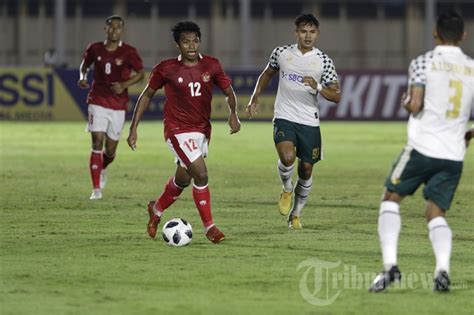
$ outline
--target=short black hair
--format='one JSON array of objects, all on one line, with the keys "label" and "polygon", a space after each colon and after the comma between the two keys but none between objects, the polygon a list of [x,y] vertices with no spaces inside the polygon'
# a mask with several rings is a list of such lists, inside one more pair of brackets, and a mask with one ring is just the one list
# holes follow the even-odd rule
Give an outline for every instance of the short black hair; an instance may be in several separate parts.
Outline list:
[{"label": "short black hair", "polygon": [[201,34],[200,27],[195,22],[189,21],[182,21],[173,26],[171,30],[175,41],[177,43],[179,43],[180,35],[183,33],[196,33],[196,35],[200,40],[201,38]]},{"label": "short black hair", "polygon": [[319,22],[313,14],[311,14],[305,13],[307,14],[302,14],[296,17],[295,21],[294,22],[296,26],[297,27],[301,25],[307,25],[307,24],[316,26],[316,28],[319,28]]},{"label": "short black hair", "polygon": [[105,23],[106,25],[110,25],[111,24],[113,20],[117,20],[121,22],[123,27],[125,23],[123,19],[120,15],[114,15],[110,16],[106,18]]},{"label": "short black hair", "polygon": [[437,19],[436,29],[439,39],[446,42],[451,42],[455,43],[461,41],[464,33],[464,22],[462,16],[455,11],[449,10],[451,11],[444,12],[439,15]]}]

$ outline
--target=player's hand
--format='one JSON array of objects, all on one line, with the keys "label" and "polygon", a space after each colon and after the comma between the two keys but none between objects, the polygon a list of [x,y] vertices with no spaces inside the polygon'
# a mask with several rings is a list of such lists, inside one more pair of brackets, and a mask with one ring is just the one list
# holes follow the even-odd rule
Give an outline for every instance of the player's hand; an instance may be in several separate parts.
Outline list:
[{"label": "player's hand", "polygon": [[472,130],[468,130],[465,134],[465,141],[466,149],[469,145],[471,140],[474,136],[474,129],[470,129]]},{"label": "player's hand", "polygon": [[311,88],[316,90],[318,86],[318,83],[313,77],[309,76],[304,76],[303,79],[302,83],[307,86],[310,86]]},{"label": "player's hand", "polygon": [[89,89],[90,86],[89,85],[87,81],[88,80],[79,80],[77,84],[80,89]]},{"label": "player's hand", "polygon": [[236,133],[240,131],[241,125],[240,121],[237,115],[237,113],[231,113],[228,120],[228,123],[230,127],[230,134],[232,134]]},{"label": "player's hand", "polygon": [[410,102],[410,95],[406,92],[404,92],[401,97],[400,104],[401,102],[401,107],[405,108],[405,109],[409,110],[408,104],[409,106]]},{"label": "player's hand", "polygon": [[111,90],[116,94],[120,94],[124,92],[126,88],[122,82],[113,82],[111,86]]},{"label": "player's hand", "polygon": [[258,104],[258,98],[254,97],[252,97],[248,105],[247,106],[245,111],[246,111],[248,118],[253,118],[258,112],[258,108],[257,110]]},{"label": "player's hand", "polygon": [[129,146],[132,150],[135,150],[136,148],[137,137],[137,133],[135,129],[130,129],[128,139],[127,137],[127,142]]}]

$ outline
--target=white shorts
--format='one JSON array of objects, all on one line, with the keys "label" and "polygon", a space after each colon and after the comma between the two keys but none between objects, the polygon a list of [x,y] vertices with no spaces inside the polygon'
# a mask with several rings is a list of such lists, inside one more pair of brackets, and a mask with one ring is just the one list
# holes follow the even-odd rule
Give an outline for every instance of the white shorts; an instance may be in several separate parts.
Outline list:
[{"label": "white shorts", "polygon": [[195,132],[190,132],[186,133],[176,134],[167,139],[167,143],[170,149],[175,157],[175,162],[179,162],[182,167],[186,168],[195,161],[201,156],[206,157],[208,153],[208,140],[203,133]]},{"label": "white shorts", "polygon": [[115,110],[107,108],[98,105],[88,104],[88,123],[86,127],[86,132],[105,132],[109,138],[113,140],[118,141],[124,126],[125,118],[125,110]]}]

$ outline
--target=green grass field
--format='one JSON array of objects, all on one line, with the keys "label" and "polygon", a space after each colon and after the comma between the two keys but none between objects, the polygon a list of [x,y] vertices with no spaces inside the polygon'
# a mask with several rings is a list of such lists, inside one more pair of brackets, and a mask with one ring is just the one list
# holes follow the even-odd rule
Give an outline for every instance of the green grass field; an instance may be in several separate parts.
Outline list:
[{"label": "green grass field", "polygon": [[[424,202],[420,191],[402,204],[402,231],[399,244],[399,267],[408,281],[383,293],[369,294],[367,289],[373,276],[382,268],[377,232],[378,207],[384,179],[406,140],[405,123],[322,123],[325,159],[315,167],[313,189],[302,217],[304,229],[300,231],[289,230],[276,205],[280,190],[276,169],[276,154],[273,147],[271,123],[244,123],[241,133],[230,137],[225,123],[215,123],[208,162],[214,220],[228,236],[224,243],[215,245],[206,240],[189,188],[164,215],[164,220],[181,216],[193,224],[194,240],[188,247],[170,248],[159,237],[155,242],[147,237],[145,204],[160,193],[165,182],[174,172],[173,158],[163,142],[161,123],[144,123],[140,125],[137,151],[128,150],[123,136],[116,161],[109,168],[109,182],[101,201],[88,201],[91,188],[88,167],[90,136],[83,131],[85,123],[1,123],[0,301],[0,314],[245,314],[472,314],[474,307],[474,237],[472,228],[474,196],[474,147],[467,153],[463,177],[447,219],[454,233],[451,267],[452,292],[444,295],[432,293],[431,274],[434,268],[434,259],[424,217]],[[312,259],[317,259],[327,266],[336,264],[319,277]],[[311,305],[304,297],[314,302],[336,297],[328,306]]]}]

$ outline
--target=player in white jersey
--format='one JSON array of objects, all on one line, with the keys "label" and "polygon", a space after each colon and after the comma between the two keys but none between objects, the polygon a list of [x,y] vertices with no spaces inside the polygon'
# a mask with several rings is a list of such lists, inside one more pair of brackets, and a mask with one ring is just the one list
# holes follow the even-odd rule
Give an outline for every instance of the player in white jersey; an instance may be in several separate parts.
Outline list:
[{"label": "player in white jersey", "polygon": [[[274,141],[279,158],[278,163],[278,171],[283,187],[279,202],[279,210],[281,215],[288,215],[288,224],[290,228],[298,229],[302,227],[300,220],[301,211],[307,200],[312,184],[312,175],[313,165],[322,159],[321,137],[319,127],[319,111],[317,97],[319,93],[329,101],[338,102],[341,97],[337,75],[333,62],[329,57],[314,46],[319,35],[319,21],[311,14],[302,14],[295,19],[295,35],[298,43],[292,45],[276,47],[272,53],[268,64],[259,77],[256,86],[246,110],[251,119],[256,113],[259,97],[274,75],[279,72],[280,76],[275,105],[274,120]],[[298,180],[295,188],[293,189],[292,177],[296,157],[298,157]],[[292,200],[293,190],[295,196],[292,208]]]},{"label": "player in white jersey", "polygon": [[450,258],[452,243],[452,234],[445,217],[445,212],[449,209],[457,186],[460,180],[466,148],[474,133],[474,129],[466,131],[474,98],[474,61],[463,53],[458,44],[465,38],[463,19],[455,12],[442,13],[438,18],[434,35],[437,46],[431,51],[414,59],[410,64],[409,71],[408,92],[402,97],[402,105],[410,114],[408,125],[408,143],[395,163],[392,170],[385,183],[385,189],[379,211],[378,230],[383,259],[383,272],[377,276],[369,290],[375,292],[383,291],[390,283],[400,280],[401,274],[397,265],[397,246],[401,225],[399,205],[404,197],[413,194],[421,184],[425,184],[423,192],[426,203],[425,217],[428,223],[429,237],[431,241],[436,261],[434,276],[434,291],[449,291],[450,283],[449,276]]}]

